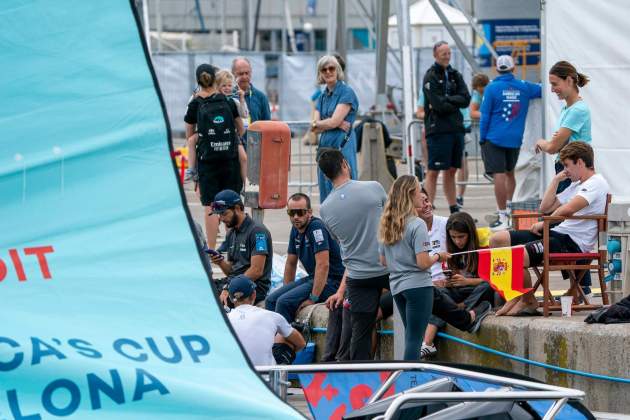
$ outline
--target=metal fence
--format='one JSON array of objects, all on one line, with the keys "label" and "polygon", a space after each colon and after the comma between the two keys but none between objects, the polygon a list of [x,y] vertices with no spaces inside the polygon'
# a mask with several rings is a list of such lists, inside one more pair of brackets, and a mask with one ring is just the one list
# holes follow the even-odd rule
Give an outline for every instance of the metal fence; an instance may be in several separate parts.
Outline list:
[{"label": "metal fence", "polygon": [[[183,119],[187,104],[196,85],[195,76],[195,68],[202,63],[209,63],[221,68],[231,68],[231,61],[238,56],[246,56],[252,64],[253,85],[269,94],[277,93],[278,119],[288,121],[303,121],[310,118],[311,106],[311,96],[319,87],[316,82],[316,61],[323,53],[303,53],[276,56],[273,60],[261,53],[250,52],[238,53],[154,53],[152,59],[169,118],[172,130],[178,134],[185,132]],[[356,93],[359,100],[359,112],[366,113],[374,103],[376,84],[375,66],[376,58],[374,51],[349,51],[347,57],[346,80]],[[401,73],[399,63],[388,54],[387,84],[393,88],[392,99],[400,110],[401,98]],[[422,48],[414,50],[414,60],[416,68],[416,86],[420,86],[423,75],[434,62],[431,49]],[[454,67],[462,71],[465,80],[470,81],[471,72],[462,55],[454,48],[451,62]]]}]

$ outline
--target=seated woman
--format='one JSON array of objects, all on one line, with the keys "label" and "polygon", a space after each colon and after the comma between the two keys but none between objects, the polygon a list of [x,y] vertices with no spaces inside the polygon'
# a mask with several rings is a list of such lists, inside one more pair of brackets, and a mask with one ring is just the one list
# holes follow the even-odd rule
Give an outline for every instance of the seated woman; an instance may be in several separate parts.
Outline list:
[{"label": "seated woman", "polygon": [[[446,279],[434,283],[437,292],[444,298],[435,302],[449,302],[458,306],[462,309],[470,310],[485,301],[493,304],[495,297],[495,293],[487,282],[477,276],[478,261],[478,253],[473,252],[465,254],[452,256],[448,261],[448,269],[444,269]],[[476,226],[473,219],[468,213],[460,212],[451,215],[448,219],[446,226],[447,236],[446,243],[447,253],[452,254],[467,251],[472,251],[480,249]],[[429,324],[426,330],[421,350],[421,358],[428,358],[436,355],[437,351],[434,342],[438,330],[446,326],[446,322],[437,316],[433,314],[429,320]]]}]

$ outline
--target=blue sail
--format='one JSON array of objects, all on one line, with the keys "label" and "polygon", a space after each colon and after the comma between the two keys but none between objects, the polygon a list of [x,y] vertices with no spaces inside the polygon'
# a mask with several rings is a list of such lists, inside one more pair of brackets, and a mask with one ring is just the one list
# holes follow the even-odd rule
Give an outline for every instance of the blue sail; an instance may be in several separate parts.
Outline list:
[{"label": "blue sail", "polygon": [[3,0],[0,4],[0,290],[0,418],[28,420],[51,417],[121,419],[162,418],[301,418],[297,412],[277,399],[251,367],[231,331],[210,286],[207,271],[191,231],[191,222],[170,156],[168,127],[157,87],[130,0],[89,1],[81,0]]}]

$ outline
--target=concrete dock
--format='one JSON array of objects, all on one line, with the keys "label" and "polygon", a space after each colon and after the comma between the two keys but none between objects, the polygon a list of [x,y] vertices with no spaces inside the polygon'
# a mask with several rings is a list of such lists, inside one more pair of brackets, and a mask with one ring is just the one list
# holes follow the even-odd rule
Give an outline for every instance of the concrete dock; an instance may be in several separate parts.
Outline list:
[{"label": "concrete dock", "polygon": [[[583,322],[585,314],[562,319],[557,313],[549,318],[536,317],[530,318],[498,317],[488,316],[478,334],[472,335],[448,327],[445,332],[494,349],[536,361],[597,374],[625,378],[630,378],[630,341],[630,325],[588,325]],[[439,360],[474,364],[495,367],[523,374],[548,383],[580,389],[587,393],[586,405],[592,410],[619,413],[630,413],[630,385],[580,377],[531,366],[486,353],[452,342],[440,339],[437,343],[439,350]],[[479,221],[479,227],[485,224],[484,215],[492,213],[495,208],[492,185],[471,177],[481,185],[468,185],[463,208]],[[265,211],[264,223],[271,232],[276,253],[285,254],[290,230],[289,220],[284,209]],[[203,226],[203,209],[189,182],[185,187],[186,198],[193,218]],[[314,166],[305,165],[291,171],[290,182],[308,182],[316,179]],[[382,360],[393,360],[393,336],[381,336],[376,357]],[[310,146],[293,147],[292,162],[306,162],[314,156],[314,148]],[[327,310],[320,304],[313,313],[310,325],[314,327],[326,327]],[[436,203],[436,214],[448,216],[448,207],[439,185]],[[569,284],[558,275],[553,275],[550,284],[552,291],[563,292]],[[316,188],[302,187],[302,192],[312,193],[314,214],[319,215],[319,201]],[[313,334],[319,356],[323,348],[323,334]],[[391,330],[391,319],[384,322],[382,328]],[[174,139],[175,148],[183,144],[183,139]],[[292,187],[289,192],[297,192],[298,188]],[[596,276],[593,276],[594,287],[597,286]]]}]

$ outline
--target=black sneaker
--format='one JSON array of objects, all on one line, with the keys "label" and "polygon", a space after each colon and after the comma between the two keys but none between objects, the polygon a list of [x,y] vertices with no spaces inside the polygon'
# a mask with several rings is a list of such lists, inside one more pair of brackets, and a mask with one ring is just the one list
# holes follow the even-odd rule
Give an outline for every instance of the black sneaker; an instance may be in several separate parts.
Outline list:
[{"label": "black sneaker", "polygon": [[472,310],[475,312],[475,319],[470,326],[467,331],[470,333],[475,333],[479,330],[481,323],[486,316],[491,312],[491,304],[487,301],[483,301]]},{"label": "black sneaker", "polygon": [[463,196],[457,196],[456,199],[457,205],[461,207],[465,206],[464,205],[464,200]]}]

